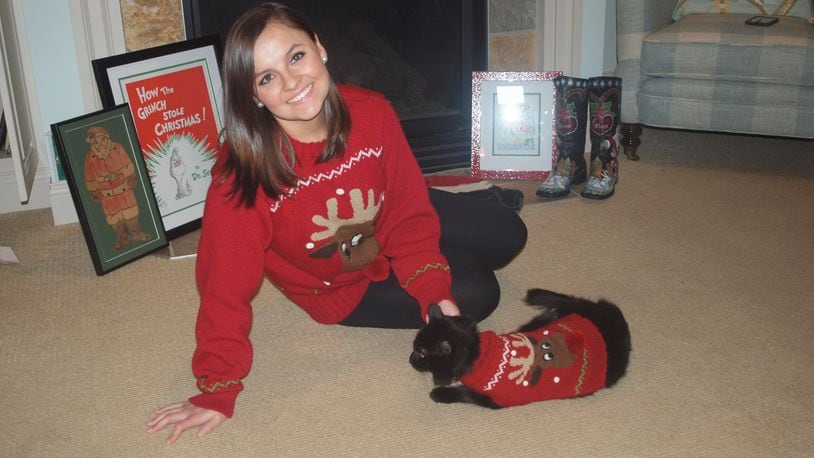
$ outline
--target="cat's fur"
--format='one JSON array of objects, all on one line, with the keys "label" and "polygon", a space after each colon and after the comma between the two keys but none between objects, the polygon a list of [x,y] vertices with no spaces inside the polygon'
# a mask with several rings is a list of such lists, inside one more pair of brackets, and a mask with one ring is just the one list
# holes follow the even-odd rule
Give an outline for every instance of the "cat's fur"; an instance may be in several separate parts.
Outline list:
[{"label": "cat's fur", "polygon": [[[444,316],[438,307],[433,305],[429,311],[429,322],[416,335],[410,360],[411,365],[418,371],[431,373],[435,386],[430,395],[434,401],[443,403],[464,402],[491,408],[503,407],[484,394],[475,391],[463,385],[450,386],[470,371],[480,352],[479,335],[476,322],[468,316],[450,317]],[[619,308],[606,300],[593,301],[540,289],[529,289],[525,302],[541,310],[540,314],[519,328],[515,332],[529,332],[543,327],[571,314],[582,316],[595,325],[604,340],[607,354],[607,367],[604,387],[611,387],[625,374],[629,360],[630,344],[629,328]]]}]

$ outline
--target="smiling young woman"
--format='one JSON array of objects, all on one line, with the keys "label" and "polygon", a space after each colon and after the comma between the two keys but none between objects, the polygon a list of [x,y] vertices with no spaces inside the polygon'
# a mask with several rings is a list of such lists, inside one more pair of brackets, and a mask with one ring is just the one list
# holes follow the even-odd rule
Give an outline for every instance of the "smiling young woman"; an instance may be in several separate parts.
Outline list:
[{"label": "smiling young woman", "polygon": [[198,427],[198,437],[206,434],[233,415],[235,402],[251,366],[253,350],[249,337],[252,321],[252,301],[264,276],[319,323],[392,328],[418,328],[425,322],[430,304],[438,304],[445,315],[467,314],[481,321],[498,306],[500,291],[494,271],[509,262],[525,246],[526,227],[514,211],[490,201],[429,189],[404,135],[396,112],[381,94],[355,87],[334,85],[325,65],[328,55],[314,31],[297,13],[278,3],[265,3],[243,14],[231,28],[224,51],[223,70],[225,118],[221,149],[206,201],[195,272],[201,301],[196,326],[197,347],[191,361],[200,394],[157,410],[147,427],[151,434],[173,425],[168,441],[173,444],[184,431]]}]

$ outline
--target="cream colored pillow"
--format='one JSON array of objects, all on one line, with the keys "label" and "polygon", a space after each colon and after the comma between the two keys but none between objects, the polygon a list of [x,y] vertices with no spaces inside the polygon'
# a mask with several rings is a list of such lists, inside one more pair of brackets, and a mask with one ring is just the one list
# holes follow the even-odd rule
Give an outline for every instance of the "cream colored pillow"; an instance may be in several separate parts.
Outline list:
[{"label": "cream colored pillow", "polygon": [[676,21],[687,15],[696,14],[744,14],[759,15],[807,17],[814,16],[814,0],[678,0],[672,16]]}]

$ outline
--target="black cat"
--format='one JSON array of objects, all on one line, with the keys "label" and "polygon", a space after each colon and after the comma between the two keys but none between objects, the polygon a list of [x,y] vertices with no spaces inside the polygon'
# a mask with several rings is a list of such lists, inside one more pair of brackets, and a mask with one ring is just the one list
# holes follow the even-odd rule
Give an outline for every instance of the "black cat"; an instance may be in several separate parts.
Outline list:
[{"label": "black cat", "polygon": [[452,317],[444,316],[436,305],[429,308],[429,322],[416,335],[410,360],[411,365],[420,372],[431,372],[435,386],[430,395],[434,401],[443,403],[466,402],[494,409],[544,400],[584,396],[615,384],[626,373],[631,345],[629,328],[619,307],[605,300],[593,301],[539,289],[529,289],[525,302],[542,310],[540,314],[514,332],[500,335],[490,331],[479,332],[474,320],[466,316]]}]

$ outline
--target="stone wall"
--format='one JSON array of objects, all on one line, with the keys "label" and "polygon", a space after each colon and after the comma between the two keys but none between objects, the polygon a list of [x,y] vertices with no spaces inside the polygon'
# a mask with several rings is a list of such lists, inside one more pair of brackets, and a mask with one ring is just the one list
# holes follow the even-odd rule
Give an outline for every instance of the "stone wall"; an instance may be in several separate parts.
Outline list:
[{"label": "stone wall", "polygon": [[176,42],[184,40],[184,22],[182,14],[181,0],[119,0],[120,4],[125,35],[125,46],[128,52]]},{"label": "stone wall", "polygon": [[537,69],[536,60],[536,0],[489,0],[489,71],[533,71]]}]

